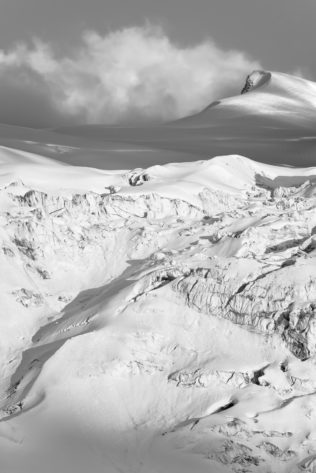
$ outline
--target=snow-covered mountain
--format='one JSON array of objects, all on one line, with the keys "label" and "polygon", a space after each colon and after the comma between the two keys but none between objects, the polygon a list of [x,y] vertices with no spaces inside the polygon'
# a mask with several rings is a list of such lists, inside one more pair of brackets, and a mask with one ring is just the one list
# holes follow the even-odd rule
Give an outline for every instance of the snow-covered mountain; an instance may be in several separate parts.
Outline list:
[{"label": "snow-covered mountain", "polygon": [[[314,472],[316,467],[315,353],[316,349],[316,168],[293,168],[259,163],[238,155],[220,156],[213,159],[112,171],[66,165],[35,153],[2,145],[0,149],[0,266],[1,270],[0,353],[0,470],[6,473],[197,472]],[[240,97],[252,96],[270,85],[266,83]]]},{"label": "snow-covered mountain", "polygon": [[159,125],[137,126],[113,126],[95,125],[60,128],[53,130],[36,130],[25,128],[0,125],[0,143],[5,146],[55,159],[61,162],[79,166],[88,166],[103,169],[128,169],[172,162],[188,162],[196,160],[205,160],[219,155],[240,154],[260,162],[298,166],[311,166],[315,165],[316,143],[316,83],[304,79],[277,72],[254,71],[239,88],[249,92],[212,103],[198,114],[173,122]]},{"label": "snow-covered mountain", "polygon": [[282,73],[261,71],[255,71],[247,77],[245,85],[242,90],[241,95],[227,98],[212,104],[199,114],[183,120],[188,124],[201,125],[207,126],[216,117],[226,121],[236,118],[243,120],[251,117],[254,123],[246,123],[252,127],[264,126],[269,127],[273,125],[280,129],[286,129],[292,126],[312,131],[315,127],[316,95],[316,83],[302,78]]}]

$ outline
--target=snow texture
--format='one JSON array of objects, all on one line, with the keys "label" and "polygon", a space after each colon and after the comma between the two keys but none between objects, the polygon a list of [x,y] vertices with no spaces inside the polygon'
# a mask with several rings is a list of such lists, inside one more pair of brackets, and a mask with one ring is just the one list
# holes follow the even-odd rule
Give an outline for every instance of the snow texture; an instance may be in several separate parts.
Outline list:
[{"label": "snow texture", "polygon": [[[298,168],[263,164],[239,155],[219,156],[212,159],[111,171],[62,164],[33,151],[8,146],[7,142],[0,147],[0,266],[1,270],[0,353],[0,465],[4,473],[199,472],[313,473],[316,468],[316,167]],[[252,78],[254,87],[238,100],[269,86],[258,75]]]}]

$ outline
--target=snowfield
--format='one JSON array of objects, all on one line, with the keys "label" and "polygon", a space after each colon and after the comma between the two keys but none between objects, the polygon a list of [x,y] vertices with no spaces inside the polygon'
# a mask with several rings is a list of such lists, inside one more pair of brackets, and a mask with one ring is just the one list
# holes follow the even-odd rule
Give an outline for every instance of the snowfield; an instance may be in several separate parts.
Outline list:
[{"label": "snowfield", "polygon": [[[0,471],[4,473],[223,473],[240,472],[281,473],[316,472],[316,167],[298,168],[265,164],[234,154],[189,161],[179,148],[176,152],[184,161],[129,169],[127,157],[122,171],[112,163],[108,170],[76,166],[52,159],[29,137],[29,150],[0,138],[0,294]],[[246,97],[264,92],[274,81],[260,72],[248,79]]]},{"label": "snowfield", "polygon": [[222,155],[236,154],[246,156],[253,160],[274,165],[315,166],[316,142],[316,83],[300,78],[277,72],[256,71],[249,75],[243,88],[241,87],[242,94],[213,102],[198,114],[168,123],[157,124],[120,126],[88,125],[50,129],[33,129],[0,124],[0,144],[9,148],[51,158],[60,162],[78,166],[87,166],[107,170],[133,169],[138,167],[147,168],[152,165],[203,160]]}]

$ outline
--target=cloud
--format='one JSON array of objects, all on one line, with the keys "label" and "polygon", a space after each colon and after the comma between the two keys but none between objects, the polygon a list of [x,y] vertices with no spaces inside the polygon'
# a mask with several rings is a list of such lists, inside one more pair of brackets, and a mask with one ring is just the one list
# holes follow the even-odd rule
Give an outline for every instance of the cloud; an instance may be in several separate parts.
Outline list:
[{"label": "cloud", "polygon": [[182,47],[172,42],[161,29],[150,25],[142,27],[133,27],[111,32],[104,36],[92,31],[84,33],[77,47],[67,56],[57,56],[52,46],[37,39],[33,40],[32,45],[20,44],[8,51],[0,51],[0,121],[31,126],[49,126],[74,123],[100,123],[111,124],[129,121],[172,120],[198,111],[214,100],[240,91],[245,77],[252,69],[260,68],[260,64],[250,59],[242,52],[221,50],[211,39],[190,47]]},{"label": "cloud", "polygon": [[302,79],[314,81],[314,78],[312,73],[308,67],[299,67],[294,70],[288,72],[292,75],[294,76],[302,78]]}]

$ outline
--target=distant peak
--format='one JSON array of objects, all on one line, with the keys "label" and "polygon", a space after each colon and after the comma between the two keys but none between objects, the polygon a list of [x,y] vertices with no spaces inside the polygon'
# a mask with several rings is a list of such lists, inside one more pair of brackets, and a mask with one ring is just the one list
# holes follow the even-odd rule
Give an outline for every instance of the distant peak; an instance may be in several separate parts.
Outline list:
[{"label": "distant peak", "polygon": [[244,94],[260,87],[269,82],[271,78],[271,74],[272,73],[261,70],[256,70],[249,74],[246,79],[246,82],[240,94]]}]

